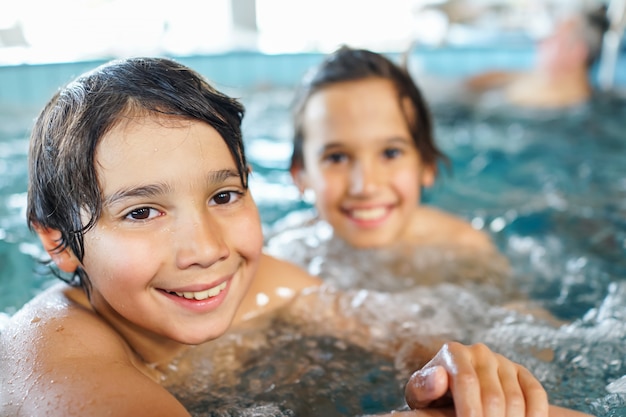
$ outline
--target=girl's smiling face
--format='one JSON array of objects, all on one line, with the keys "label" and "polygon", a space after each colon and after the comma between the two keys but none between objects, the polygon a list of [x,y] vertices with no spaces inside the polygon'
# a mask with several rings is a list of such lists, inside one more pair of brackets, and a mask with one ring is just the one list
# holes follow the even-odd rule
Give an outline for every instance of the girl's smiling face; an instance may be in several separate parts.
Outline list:
[{"label": "girl's smiling face", "polygon": [[96,310],[123,333],[146,334],[151,338],[168,339],[185,344],[197,344],[218,337],[227,330],[255,274],[263,243],[260,220],[256,206],[248,190],[244,188],[232,156],[222,138],[215,129],[203,122],[150,114],[129,118],[116,126],[103,137],[96,151],[96,167],[103,200],[103,212],[95,227],[85,234],[85,255],[82,263],[92,287],[91,300]]},{"label": "girl's smiling face", "polygon": [[295,181],[302,191],[308,188],[314,190],[316,207],[321,216],[333,226],[335,233],[354,247],[382,247],[401,240],[408,229],[412,216],[419,201],[421,187],[433,185],[434,179],[434,169],[424,164],[413,140],[406,120],[412,116],[410,106],[401,102],[391,81],[379,78],[368,78],[363,80],[341,82],[325,87],[311,96],[303,113],[304,136],[303,145],[304,166],[291,171]]}]

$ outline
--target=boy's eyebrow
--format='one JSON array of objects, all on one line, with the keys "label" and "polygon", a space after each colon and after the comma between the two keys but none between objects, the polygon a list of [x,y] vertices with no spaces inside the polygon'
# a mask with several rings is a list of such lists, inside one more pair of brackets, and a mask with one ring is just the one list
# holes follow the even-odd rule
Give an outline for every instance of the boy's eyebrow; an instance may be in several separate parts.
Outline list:
[{"label": "boy's eyebrow", "polygon": [[106,197],[103,202],[103,207],[109,207],[125,199],[136,197],[151,197],[165,194],[170,188],[169,184],[162,183],[157,184],[152,184],[122,189]]},{"label": "boy's eyebrow", "polygon": [[[136,197],[152,197],[165,194],[172,189],[168,183],[157,183],[155,184],[151,184],[119,190],[104,199],[103,206],[111,206],[124,199]],[[238,171],[230,169],[211,171],[207,177],[207,182],[210,184],[218,184],[223,182],[229,178],[240,178]]]},{"label": "boy's eyebrow", "polygon": [[224,169],[222,170],[213,171],[209,174],[208,179],[209,183],[220,183],[226,180],[226,179],[234,177],[239,178],[241,177],[237,170],[229,169]]}]

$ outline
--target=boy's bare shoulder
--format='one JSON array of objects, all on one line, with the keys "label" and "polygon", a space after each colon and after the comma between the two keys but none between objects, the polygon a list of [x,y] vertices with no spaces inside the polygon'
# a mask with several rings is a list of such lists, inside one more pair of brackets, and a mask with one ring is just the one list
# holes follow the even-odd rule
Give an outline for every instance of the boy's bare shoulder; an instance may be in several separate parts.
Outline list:
[{"label": "boy's bare shoulder", "polygon": [[[141,416],[147,410],[132,406],[141,395],[152,396],[151,390],[165,390],[133,366],[132,354],[123,339],[94,312],[82,302],[86,299],[80,290],[58,285],[40,294],[10,318],[0,335],[0,415],[31,416],[116,415],[126,415],[130,410]],[[180,409],[176,415],[188,415],[182,406],[172,398],[173,407],[169,411]],[[115,414],[118,403],[121,414]],[[111,398],[120,398],[114,402]]]},{"label": "boy's bare shoulder", "polygon": [[50,362],[68,357],[91,356],[100,349],[110,353],[112,345],[123,346],[122,339],[92,310],[87,299],[82,290],[59,284],[54,286],[38,295],[12,316],[0,336],[3,344],[8,343],[14,346],[14,342],[28,341],[31,348],[22,351],[16,350],[16,354],[23,356],[34,355],[42,363]]}]

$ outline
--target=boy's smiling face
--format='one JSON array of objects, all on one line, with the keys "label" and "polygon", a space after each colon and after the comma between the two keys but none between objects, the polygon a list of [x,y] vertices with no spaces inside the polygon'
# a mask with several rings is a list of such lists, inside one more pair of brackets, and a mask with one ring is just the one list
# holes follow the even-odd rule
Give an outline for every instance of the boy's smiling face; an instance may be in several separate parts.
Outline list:
[{"label": "boy's smiling face", "polygon": [[186,344],[196,344],[218,337],[227,330],[255,274],[263,242],[260,221],[257,208],[248,190],[244,189],[233,158],[219,133],[206,123],[164,116],[146,115],[128,118],[116,126],[103,137],[96,151],[96,169],[103,197],[103,213],[96,226],[85,234],[85,253],[83,264],[92,286],[91,301],[97,311],[123,333],[147,333]]}]

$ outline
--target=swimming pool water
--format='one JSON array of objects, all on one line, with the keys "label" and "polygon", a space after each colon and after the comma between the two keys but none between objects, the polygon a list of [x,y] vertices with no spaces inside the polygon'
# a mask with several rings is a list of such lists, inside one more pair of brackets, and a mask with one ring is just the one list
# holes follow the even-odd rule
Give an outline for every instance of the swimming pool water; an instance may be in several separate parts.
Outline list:
[{"label": "swimming pool water", "polygon": [[[560,111],[531,111],[498,106],[451,104],[435,106],[436,136],[443,149],[452,158],[452,171],[439,180],[435,188],[427,192],[426,201],[462,216],[490,234],[513,267],[513,282],[537,304],[568,324],[557,328],[541,323],[504,323],[484,332],[479,331],[466,340],[483,341],[533,370],[547,388],[553,402],[600,416],[626,416],[626,248],[626,100],[615,96],[599,94],[587,105]],[[273,254],[287,253],[287,258],[346,287],[391,288],[390,283],[406,275],[395,276],[387,267],[379,269],[371,253],[356,254],[330,239],[327,229],[315,226],[304,233],[285,235],[285,244],[272,248]],[[424,261],[438,263],[443,274],[449,273],[451,262],[458,279],[477,272],[483,278],[494,271],[488,263],[479,259],[468,267],[467,259],[429,252],[414,254],[414,263],[421,269],[412,276],[424,279]],[[455,296],[441,299],[441,308],[458,309]],[[296,224],[305,216],[293,216]],[[482,269],[476,270],[476,263],[483,263]]]},{"label": "swimming pool water", "polygon": [[[609,95],[597,95],[590,105],[561,112],[535,112],[448,104],[434,106],[437,139],[452,161],[452,172],[441,177],[435,187],[426,194],[427,201],[466,218],[490,233],[514,268],[515,284],[559,318],[573,323],[555,330],[536,323],[514,322],[483,332],[480,337],[533,369],[546,385],[552,399],[559,403],[606,417],[626,414],[626,294],[624,283],[626,274],[626,99]],[[42,274],[46,270],[35,261],[41,254],[40,246],[25,224],[27,136],[33,114],[8,115],[5,111],[0,117],[0,145],[0,310],[10,315],[52,279]],[[288,89],[241,92],[247,111],[244,124],[247,152],[253,168],[251,187],[267,230],[294,210],[309,208],[300,199],[286,169],[290,151],[288,109],[292,92]],[[555,352],[551,360],[541,362],[531,352],[546,348]],[[320,339],[313,344],[330,347]]]}]

